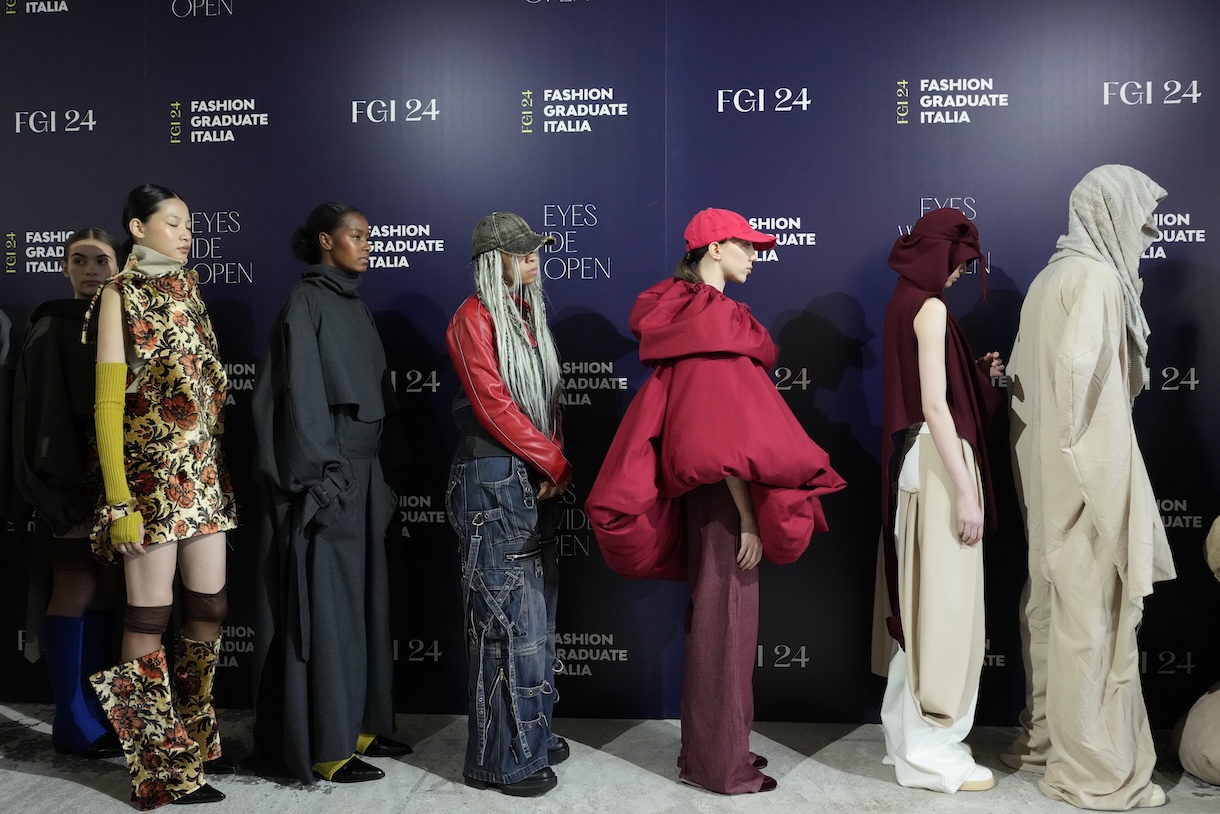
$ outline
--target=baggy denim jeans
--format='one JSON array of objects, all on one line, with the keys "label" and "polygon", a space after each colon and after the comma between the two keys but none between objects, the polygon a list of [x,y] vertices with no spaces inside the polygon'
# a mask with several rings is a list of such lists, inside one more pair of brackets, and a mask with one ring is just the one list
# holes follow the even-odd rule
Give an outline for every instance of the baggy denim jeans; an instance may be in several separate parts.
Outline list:
[{"label": "baggy denim jeans", "polygon": [[527,465],[514,456],[454,459],[446,497],[447,515],[459,538],[468,662],[468,741],[463,774],[479,780],[503,784],[519,781],[548,765],[547,746],[555,741],[551,726],[554,692],[554,621],[558,584],[558,561],[553,538],[545,543],[539,533],[539,512]]}]

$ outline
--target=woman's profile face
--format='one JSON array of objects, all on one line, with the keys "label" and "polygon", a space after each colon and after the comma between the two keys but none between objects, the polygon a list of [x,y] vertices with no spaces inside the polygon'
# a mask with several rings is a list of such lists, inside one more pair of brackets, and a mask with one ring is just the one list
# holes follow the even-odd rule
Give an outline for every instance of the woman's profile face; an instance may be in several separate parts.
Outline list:
[{"label": "woman's profile face", "polygon": [[964,263],[958,266],[950,275],[947,280],[944,287],[946,289],[952,286],[963,274],[966,268],[966,264]]},{"label": "woman's profile face", "polygon": [[720,263],[726,281],[744,283],[752,270],[752,263],[757,258],[757,253],[752,243],[737,238],[733,238],[720,243],[721,250]]},{"label": "woman's profile face", "polygon": [[337,229],[330,233],[325,233],[319,236],[320,244],[323,254],[323,262],[350,273],[362,273],[367,270],[370,250],[368,220],[360,213],[350,213],[345,216]]},{"label": "woman's profile face", "polygon": [[515,284],[514,261],[515,257],[520,275],[520,285],[525,286],[533,284],[537,280],[539,268],[538,255],[536,251],[523,255],[512,255],[501,251],[503,278],[506,284],[511,287]]},{"label": "woman's profile face", "polygon": [[111,246],[104,242],[92,239],[81,239],[66,247],[63,263],[63,272],[72,285],[75,299],[92,299],[101,283],[118,271],[116,256]]},{"label": "woman's profile face", "polygon": [[135,218],[128,225],[135,242],[169,257],[183,261],[189,256],[191,245],[191,228],[190,215],[185,202],[177,198],[163,200],[155,212],[145,222]]}]

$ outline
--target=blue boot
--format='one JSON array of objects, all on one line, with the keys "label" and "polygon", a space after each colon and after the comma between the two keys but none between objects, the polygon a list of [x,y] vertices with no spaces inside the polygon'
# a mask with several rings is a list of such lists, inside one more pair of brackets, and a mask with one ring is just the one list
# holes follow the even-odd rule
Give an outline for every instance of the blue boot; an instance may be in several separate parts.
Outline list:
[{"label": "blue boot", "polygon": [[92,688],[86,684],[86,674],[83,669],[82,656],[84,621],[81,617],[70,617],[47,615],[44,624],[45,654],[56,708],[51,743],[60,754],[71,752],[86,757],[113,757],[122,753]]},{"label": "blue boot", "polygon": [[[88,676],[111,666],[119,656],[118,642],[114,629],[114,616],[112,610],[97,610],[89,609],[83,614],[82,645],[82,671],[88,685]],[[104,716],[99,719],[105,728],[110,729],[110,723]],[[92,692],[86,692],[92,697]],[[100,714],[101,709],[99,704],[98,709]]]}]

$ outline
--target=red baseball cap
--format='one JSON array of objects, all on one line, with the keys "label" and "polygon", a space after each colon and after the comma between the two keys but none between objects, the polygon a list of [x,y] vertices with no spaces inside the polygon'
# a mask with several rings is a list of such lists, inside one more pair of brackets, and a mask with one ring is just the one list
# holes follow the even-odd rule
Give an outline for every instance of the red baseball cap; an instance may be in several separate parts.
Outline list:
[{"label": "red baseball cap", "polygon": [[701,211],[695,215],[685,229],[684,235],[687,251],[707,246],[714,242],[720,242],[734,238],[751,242],[759,251],[771,248],[778,242],[775,236],[755,231],[743,216],[730,210],[709,208]]}]

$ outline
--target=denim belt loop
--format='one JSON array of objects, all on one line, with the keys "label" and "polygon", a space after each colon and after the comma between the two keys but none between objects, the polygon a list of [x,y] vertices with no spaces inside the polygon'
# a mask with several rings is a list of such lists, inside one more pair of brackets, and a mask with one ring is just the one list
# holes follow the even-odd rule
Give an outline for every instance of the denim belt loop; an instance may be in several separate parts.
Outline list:
[{"label": "denim belt loop", "polygon": [[524,463],[517,459],[516,465],[516,472],[521,483],[525,506],[530,509],[535,508],[536,494],[536,490],[531,481],[529,470]]},{"label": "denim belt loop", "polygon": [[482,539],[479,530],[485,521],[483,512],[477,512],[470,520],[473,530],[469,537],[467,556],[463,571],[463,620],[464,627],[470,624],[469,613],[470,599],[475,571]]}]

